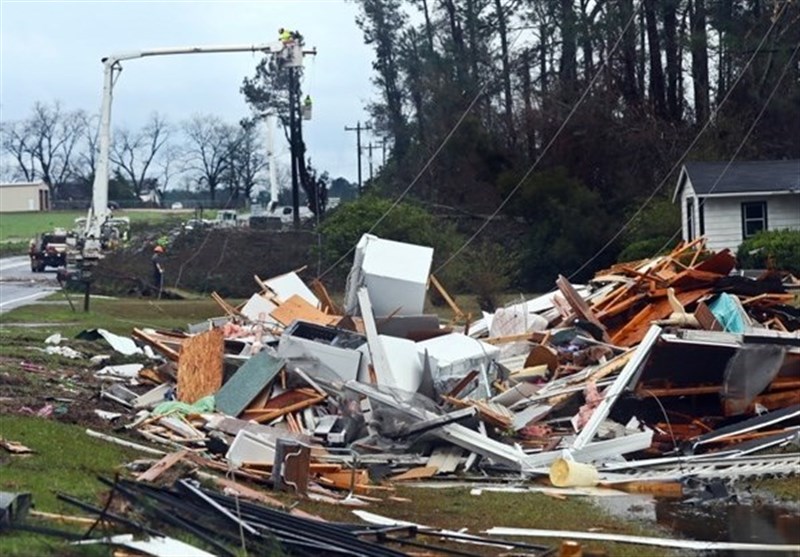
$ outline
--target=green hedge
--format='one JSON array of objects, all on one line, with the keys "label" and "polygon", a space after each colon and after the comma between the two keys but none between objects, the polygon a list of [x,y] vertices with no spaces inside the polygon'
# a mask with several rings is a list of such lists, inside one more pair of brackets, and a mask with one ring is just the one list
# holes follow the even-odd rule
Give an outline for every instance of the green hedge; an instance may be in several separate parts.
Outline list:
[{"label": "green hedge", "polygon": [[800,274],[800,230],[786,230],[764,231],[759,233],[753,237],[746,240],[739,246],[737,256],[740,268],[773,268],[779,270],[788,271],[796,275]]}]

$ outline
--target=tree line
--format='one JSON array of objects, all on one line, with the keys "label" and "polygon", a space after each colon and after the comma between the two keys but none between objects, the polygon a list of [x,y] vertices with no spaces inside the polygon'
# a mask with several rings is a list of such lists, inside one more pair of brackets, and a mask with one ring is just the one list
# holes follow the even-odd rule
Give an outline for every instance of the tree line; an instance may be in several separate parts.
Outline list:
[{"label": "tree line", "polygon": [[[203,190],[213,202],[222,193],[230,200],[252,197],[256,185],[263,182],[267,164],[265,149],[255,120],[245,119],[237,124],[230,124],[213,115],[198,115],[179,123],[172,123],[161,114],[153,113],[142,126],[136,129],[119,126],[113,132],[110,152],[111,182],[116,197],[137,197],[153,189],[162,193],[177,181],[184,189]],[[4,181],[31,181],[42,180],[48,184],[55,199],[60,199],[62,191],[69,184],[77,185],[86,198],[90,198],[97,163],[98,143],[98,117],[81,110],[66,110],[58,101],[50,103],[36,102],[26,118],[3,123],[2,146],[3,164],[2,173]]]},{"label": "tree line", "polygon": [[[779,89],[738,159],[800,158],[800,65],[795,57],[800,38],[800,3],[781,0],[359,0],[358,22],[366,43],[374,48],[374,83],[378,94],[369,106],[374,128],[391,140],[391,158],[373,184],[373,190],[392,197],[412,186],[408,197],[431,207],[450,207],[487,217],[512,191],[516,192],[499,217],[524,222],[524,233],[498,239],[521,252],[525,276],[552,278],[554,272],[571,272],[612,238],[674,166],[710,120],[687,157],[696,160],[729,160],[775,86]],[[673,175],[645,212],[597,263],[610,262],[625,245],[648,239],[651,249],[672,238],[679,221],[669,199],[677,174]],[[467,235],[479,225],[473,219],[460,226]],[[788,63],[788,74],[778,82]]]}]

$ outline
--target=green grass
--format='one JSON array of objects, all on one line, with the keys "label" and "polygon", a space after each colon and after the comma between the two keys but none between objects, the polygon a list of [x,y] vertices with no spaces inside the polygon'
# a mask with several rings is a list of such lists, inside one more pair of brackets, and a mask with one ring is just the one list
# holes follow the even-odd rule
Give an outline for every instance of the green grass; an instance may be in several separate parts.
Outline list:
[{"label": "green grass", "polygon": [[91,298],[89,313],[83,313],[83,297],[74,293],[69,293],[77,311],[73,312],[65,301],[62,292],[51,296],[50,301],[18,308],[2,316],[2,326],[29,323],[52,323],[53,327],[44,327],[44,331],[60,332],[68,337],[88,328],[104,328],[120,334],[129,336],[133,328],[147,327],[165,329],[185,329],[188,324],[221,315],[222,311],[217,304],[208,298],[199,300],[175,300],[123,299]]},{"label": "green grass", "polygon": [[[28,241],[40,233],[57,228],[73,229],[75,218],[86,217],[88,211],[51,211],[43,212],[4,213],[0,219],[0,242],[15,241]],[[176,214],[166,211],[151,210],[145,211],[132,211],[118,210],[113,214],[120,217],[130,217],[131,223],[144,222],[157,222],[175,218]]]},{"label": "green grass", "polygon": [[[130,460],[141,457],[141,453],[89,437],[82,427],[34,417],[0,416],[0,436],[22,443],[35,451],[31,456],[0,454],[0,490],[14,492],[31,492],[35,510],[70,515],[86,515],[82,511],[57,499],[56,493],[64,493],[102,507],[101,495],[108,489],[97,480],[97,476],[113,477],[115,470]],[[0,554],[13,556],[40,555],[111,555],[109,548],[71,548],[64,541],[57,538],[20,532],[0,536]],[[47,524],[62,529],[69,529],[64,526]]]}]

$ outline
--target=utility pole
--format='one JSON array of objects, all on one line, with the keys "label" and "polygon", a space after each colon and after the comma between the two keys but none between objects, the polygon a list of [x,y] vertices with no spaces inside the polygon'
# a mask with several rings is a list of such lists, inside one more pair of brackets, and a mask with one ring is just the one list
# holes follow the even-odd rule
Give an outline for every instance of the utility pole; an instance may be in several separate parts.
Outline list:
[{"label": "utility pole", "polygon": [[375,149],[379,146],[370,142],[365,148],[367,150],[368,156],[369,179],[371,183],[373,179],[373,149]]},{"label": "utility pole", "polygon": [[368,131],[372,129],[369,124],[362,126],[359,120],[356,127],[351,127],[345,126],[345,131],[356,131],[357,139],[357,153],[358,175],[358,191],[360,196],[362,192],[362,175],[361,154],[362,150],[361,145],[361,131]]},{"label": "utility pole", "polygon": [[381,138],[382,159],[382,165],[385,166],[386,162],[386,145],[387,141],[386,137]]}]

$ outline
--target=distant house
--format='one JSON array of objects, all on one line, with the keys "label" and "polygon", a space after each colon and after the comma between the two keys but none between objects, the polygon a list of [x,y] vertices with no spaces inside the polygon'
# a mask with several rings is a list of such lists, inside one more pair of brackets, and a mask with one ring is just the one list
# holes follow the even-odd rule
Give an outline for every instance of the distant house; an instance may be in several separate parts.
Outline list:
[{"label": "distant house", "polygon": [[679,202],[681,208],[683,241],[690,241],[700,236],[707,237],[707,247],[713,250],[728,248],[735,251],[742,241],[763,230],[800,229],[800,159],[794,160],[733,162],[726,170],[727,162],[687,162],[682,168],[673,197],[673,203]]},{"label": "distant house", "polygon": [[34,182],[0,183],[0,212],[4,213],[13,212],[43,211],[47,211],[51,209],[51,203],[49,189],[48,185],[44,181]]}]

